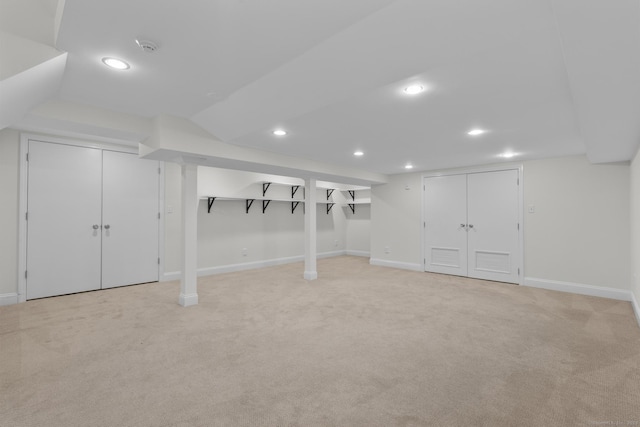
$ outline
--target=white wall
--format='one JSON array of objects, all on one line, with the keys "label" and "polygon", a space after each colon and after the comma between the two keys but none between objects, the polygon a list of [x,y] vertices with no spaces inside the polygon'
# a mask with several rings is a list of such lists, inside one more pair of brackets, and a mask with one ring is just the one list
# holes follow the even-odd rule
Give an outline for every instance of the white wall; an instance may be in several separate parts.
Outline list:
[{"label": "white wall", "polygon": [[389,261],[404,264],[408,268],[419,269],[422,263],[421,245],[422,187],[422,173],[412,173],[391,176],[387,184],[372,187],[371,194],[371,260]]},{"label": "white wall", "polygon": [[630,193],[631,237],[631,270],[632,276],[631,285],[631,289],[635,296],[636,308],[636,315],[640,323],[640,292],[640,149],[631,163]]},{"label": "white wall", "polygon": [[525,273],[527,277],[629,290],[630,273],[629,206],[629,164],[590,164],[585,157],[569,157],[526,162],[524,169],[524,184],[525,206],[535,205],[535,214],[525,213]]},{"label": "white wall", "polygon": [[[592,165],[582,156],[524,162],[524,206],[535,205],[535,214],[525,213],[524,235],[525,275],[531,278],[625,290],[629,289],[630,266],[629,209],[629,164]],[[421,204],[422,200],[421,178],[426,173],[413,173],[392,176],[389,183],[372,187],[371,238],[371,258],[382,262],[406,263],[405,267],[421,266],[422,256]],[[385,253],[385,246],[390,247],[390,253]]]},{"label": "white wall", "polygon": [[[275,260],[284,260],[297,257],[301,259],[304,254],[304,220],[302,203],[291,214],[291,202],[273,200],[262,214],[262,200],[255,200],[247,214],[244,198],[262,198],[262,182],[272,182],[265,196],[275,199],[291,200],[291,185],[303,185],[303,179],[207,167],[198,167],[198,193],[200,197],[214,196],[221,198],[237,197],[241,200],[215,200],[208,214],[206,198],[200,201],[198,211],[198,268],[202,273],[215,272],[217,268],[241,264],[254,265]],[[331,199],[336,203],[328,215],[326,211],[326,190],[320,188],[318,192],[317,221],[317,250],[319,254],[350,251],[369,253],[369,208],[363,206],[354,216],[349,209],[341,206],[346,201],[342,192],[335,190]],[[168,162],[165,171],[165,272],[171,277],[180,270],[180,167]],[[295,195],[296,200],[303,200],[302,186]]]},{"label": "white wall", "polygon": [[2,129],[0,133],[0,304],[11,302],[15,302],[15,295],[17,295],[17,263],[18,231],[18,219],[19,145],[19,132],[9,129]]}]

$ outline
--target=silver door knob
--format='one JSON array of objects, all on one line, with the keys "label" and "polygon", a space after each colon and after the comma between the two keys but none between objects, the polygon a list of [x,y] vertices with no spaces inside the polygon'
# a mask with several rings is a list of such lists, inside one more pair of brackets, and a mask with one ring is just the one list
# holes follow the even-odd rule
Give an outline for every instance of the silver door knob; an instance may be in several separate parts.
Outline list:
[{"label": "silver door knob", "polygon": [[473,224],[469,224],[468,226],[469,228],[473,228],[474,227]]},{"label": "silver door knob", "polygon": [[466,226],[466,224],[461,223],[460,226],[461,228],[465,228]]},{"label": "silver door knob", "polygon": [[110,230],[110,225],[106,224],[108,225],[104,225],[104,228],[108,230],[109,228]]},{"label": "silver door knob", "polygon": [[91,227],[95,230],[99,229],[99,225],[95,224]]}]

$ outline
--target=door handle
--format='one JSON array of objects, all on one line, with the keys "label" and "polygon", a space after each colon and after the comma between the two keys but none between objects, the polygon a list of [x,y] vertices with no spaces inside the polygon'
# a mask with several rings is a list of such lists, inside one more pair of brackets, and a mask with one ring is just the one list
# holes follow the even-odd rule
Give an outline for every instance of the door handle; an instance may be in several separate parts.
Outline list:
[{"label": "door handle", "polygon": [[104,225],[104,228],[107,230],[111,229],[110,228],[110,226],[111,225],[108,224]]},{"label": "door handle", "polygon": [[91,227],[95,230],[99,229],[99,225],[95,224]]},{"label": "door handle", "polygon": [[466,224],[461,223],[460,226],[462,228],[466,228]]},{"label": "door handle", "polygon": [[471,229],[474,227],[473,224],[469,224],[468,227]]}]

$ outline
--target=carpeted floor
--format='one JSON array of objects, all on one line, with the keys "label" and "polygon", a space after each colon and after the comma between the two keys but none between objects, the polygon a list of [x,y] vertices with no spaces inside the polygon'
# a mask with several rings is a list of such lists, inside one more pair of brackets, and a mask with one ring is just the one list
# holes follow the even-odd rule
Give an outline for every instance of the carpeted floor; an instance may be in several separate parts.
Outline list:
[{"label": "carpeted floor", "polygon": [[142,285],[33,301],[0,309],[0,426],[44,426],[440,426],[640,426],[640,331],[629,303],[490,282],[371,266],[366,258],[340,257],[318,261],[319,280],[304,282],[301,263],[199,279],[199,305],[185,309],[178,305],[178,282]]}]

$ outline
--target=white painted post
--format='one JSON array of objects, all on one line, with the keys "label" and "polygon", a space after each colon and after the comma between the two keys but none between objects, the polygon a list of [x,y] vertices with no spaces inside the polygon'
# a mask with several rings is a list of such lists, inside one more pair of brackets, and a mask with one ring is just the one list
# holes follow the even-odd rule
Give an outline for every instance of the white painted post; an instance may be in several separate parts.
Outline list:
[{"label": "white painted post", "polygon": [[317,216],[316,203],[317,195],[315,179],[305,179],[305,264],[304,279],[309,280],[318,279],[316,262],[317,252],[316,246],[317,236]]},{"label": "white painted post", "polygon": [[197,165],[193,164],[181,164],[182,202],[182,267],[181,290],[179,298],[179,304],[185,307],[198,304],[197,283],[197,210],[198,206],[197,187]]}]

